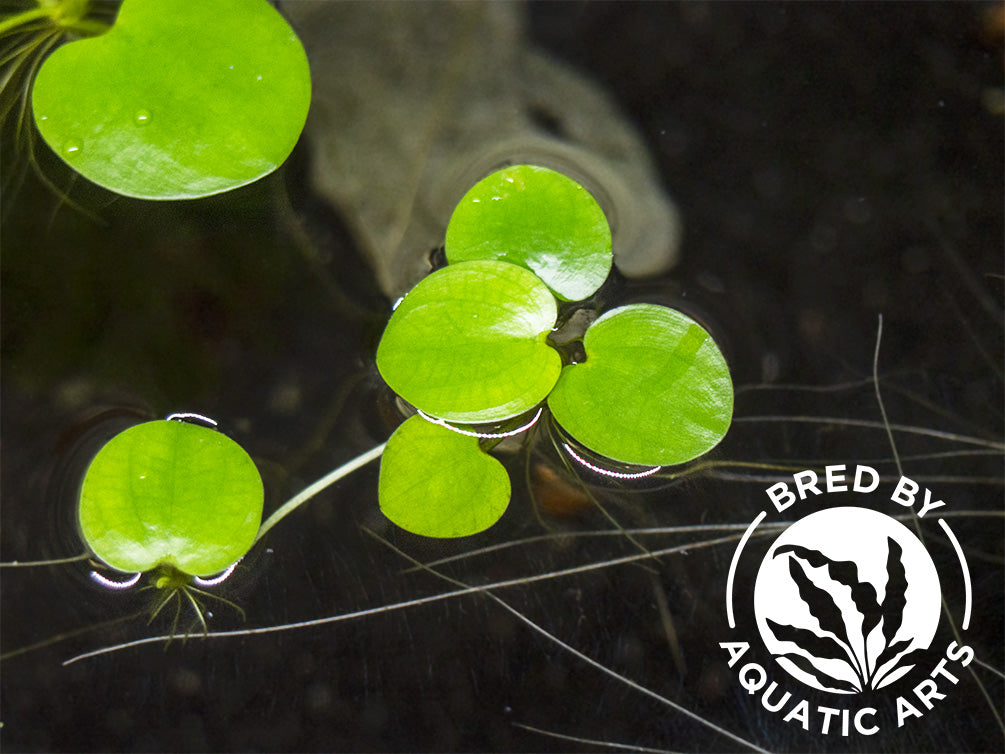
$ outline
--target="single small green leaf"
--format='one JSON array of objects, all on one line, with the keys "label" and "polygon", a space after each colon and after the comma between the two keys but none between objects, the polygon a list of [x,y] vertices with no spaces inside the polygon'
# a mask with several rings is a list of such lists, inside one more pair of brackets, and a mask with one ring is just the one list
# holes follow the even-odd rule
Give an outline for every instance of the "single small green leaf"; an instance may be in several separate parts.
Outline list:
[{"label": "single small green leaf", "polygon": [[31,95],[35,123],[46,142],[67,163],[90,180],[120,194],[150,199],[183,199],[210,195],[245,185],[275,170],[289,155],[303,127],[310,99],[310,75],[306,56],[297,35],[266,0],[124,0],[113,28],[104,35],[71,42],[57,49],[41,66]]},{"label": "single small green leaf", "polygon": [[376,361],[380,373],[391,388],[411,404],[436,417],[463,423],[493,422],[521,414],[544,399],[559,377],[561,366],[559,354],[545,342],[557,316],[556,303],[550,291],[535,275],[520,267],[497,261],[477,261],[446,266],[425,278],[402,299],[392,315],[378,347]]},{"label": "single small green leaf", "polygon": [[379,504],[385,515],[398,526],[419,535],[442,538],[468,536],[485,530],[501,518],[510,501],[510,483],[508,473],[499,461],[480,450],[477,438],[462,435],[418,416],[412,416],[391,435],[382,458],[379,479]]},{"label": "single small green leaf", "polygon": [[446,233],[445,252],[450,263],[492,258],[521,266],[535,272],[562,300],[582,300],[593,294],[607,278],[612,264],[611,231],[603,211],[588,191],[571,179],[553,170],[531,165],[516,165],[498,171],[481,180],[463,197],[451,216]]},{"label": "single small green leaf", "polygon": [[638,303],[612,310],[596,320],[583,337],[587,361],[566,366],[547,403],[560,426],[591,450],[618,461],[635,464],[666,465],[683,463],[707,452],[721,440],[731,424],[734,391],[727,364],[715,343],[702,327],[682,313],[665,307]]},{"label": "single small green leaf", "polygon": [[253,544],[261,519],[264,495],[261,477],[251,458],[237,443],[215,430],[185,422],[161,420],[139,424],[113,437],[94,457],[84,477],[79,501],[79,521],[84,540],[98,557],[112,567],[125,571],[147,571],[161,564],[169,564],[190,575],[205,576],[219,572],[243,556]]}]

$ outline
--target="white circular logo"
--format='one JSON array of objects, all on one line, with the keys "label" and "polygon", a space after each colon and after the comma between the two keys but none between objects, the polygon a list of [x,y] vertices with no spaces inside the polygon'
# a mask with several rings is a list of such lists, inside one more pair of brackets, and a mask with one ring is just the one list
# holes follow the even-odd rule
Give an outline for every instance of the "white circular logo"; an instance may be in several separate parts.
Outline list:
[{"label": "white circular logo", "polygon": [[934,639],[941,611],[939,577],[931,557],[916,536],[903,524],[877,511],[858,507],[836,507],[812,514],[789,527],[773,544],[759,567],[754,590],[755,618],[762,640],[781,667],[798,680],[820,690],[848,694],[883,688],[911,670],[913,656],[928,649]]}]

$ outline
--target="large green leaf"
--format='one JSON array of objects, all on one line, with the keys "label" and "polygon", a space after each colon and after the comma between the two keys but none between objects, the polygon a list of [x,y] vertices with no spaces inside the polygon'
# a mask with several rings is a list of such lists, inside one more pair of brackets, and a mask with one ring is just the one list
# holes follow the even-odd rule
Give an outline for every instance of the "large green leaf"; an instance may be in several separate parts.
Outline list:
[{"label": "large green leaf", "polygon": [[728,367],[715,342],[703,328],[681,312],[660,306],[642,304],[620,307],[601,316],[587,331],[584,338],[586,361],[565,367],[547,403],[560,425],[589,449],[620,462],[639,464],[664,465],[683,463],[708,451],[721,440],[732,423],[733,391]]},{"label": "large green leaf", "polygon": [[584,188],[564,175],[546,168],[529,165],[515,165],[496,172],[479,181],[462,199],[454,211],[447,226],[445,250],[450,263],[483,259],[496,259],[525,267],[536,274],[563,300],[582,300],[595,292],[608,276],[612,262],[611,231],[602,209]]},{"label": "large green leaf", "polygon": [[120,194],[153,199],[175,199],[205,196],[247,184],[274,170],[288,157],[304,125],[310,98],[310,76],[306,56],[296,34],[266,0],[124,0],[113,28],[104,35],[68,43],[55,51],[42,66],[35,81],[32,98],[35,121],[43,138],[63,160],[90,180]]},{"label": "large green leaf", "polygon": [[406,400],[429,414],[451,421],[466,423],[494,422],[523,413],[544,399],[557,380],[561,369],[559,354],[545,342],[556,318],[556,302],[550,291],[535,275],[520,267],[497,261],[479,261],[446,266],[425,278],[402,299],[394,312],[378,346],[376,364],[387,384]]},{"label": "large green leaf", "polygon": [[510,483],[508,474],[500,462],[481,451],[476,438],[462,435],[414,415],[404,422],[392,435],[383,454],[379,479],[379,504],[385,515],[398,526],[419,535],[442,538],[466,536],[480,532],[492,525],[504,514],[510,499]]},{"label": "large green leaf", "polygon": [[151,421],[123,431],[104,445],[90,464],[82,484],[79,507],[79,522],[85,542],[102,561],[122,571],[145,571],[166,563],[196,577],[217,573],[243,556],[253,544],[261,519],[264,495],[261,478],[251,458],[237,443],[213,429],[177,421]]}]

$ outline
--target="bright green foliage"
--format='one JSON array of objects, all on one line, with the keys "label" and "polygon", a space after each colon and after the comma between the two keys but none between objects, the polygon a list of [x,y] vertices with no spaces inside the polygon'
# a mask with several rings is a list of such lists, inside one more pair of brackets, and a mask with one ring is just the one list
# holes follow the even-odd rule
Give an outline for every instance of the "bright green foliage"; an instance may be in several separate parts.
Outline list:
[{"label": "bright green foliage", "polygon": [[[388,386],[437,422],[419,416],[406,421],[388,441],[381,467],[380,504],[388,518],[409,531],[436,537],[462,536],[487,528],[501,516],[508,502],[509,486],[503,467],[480,450],[477,437],[492,439],[513,435],[531,426],[513,427],[545,398],[553,416],[569,435],[596,453],[621,463],[656,466],[684,463],[710,450],[723,438],[732,420],[733,387],[726,362],[708,332],[684,314],[658,305],[640,304],[615,309],[596,320],[584,335],[585,362],[560,368],[560,356],[546,340],[556,318],[556,299],[582,299],[592,295],[607,277],[611,263],[611,234],[602,211],[587,191],[571,180],[549,169],[517,164],[486,177],[466,194],[451,217],[445,238],[449,265],[423,280],[397,305],[377,350],[377,365]],[[495,431],[466,437],[442,425],[446,423],[496,424],[511,419]]]},{"label": "bright green foliage", "polygon": [[113,28],[107,34],[64,44],[45,61],[35,81],[32,98],[35,121],[41,135],[62,159],[90,180],[120,194],[151,199],[179,199],[206,196],[245,185],[273,171],[288,157],[304,125],[310,98],[310,78],[307,58],[296,34],[266,0],[124,0]]},{"label": "bright green foliage", "polygon": [[725,360],[712,338],[701,326],[679,311],[648,304],[624,306],[606,313],[587,330],[584,340],[587,361],[565,367],[558,383],[548,398],[548,405],[558,423],[574,437],[595,452],[616,460],[632,464],[666,465],[684,463],[710,450],[723,438],[731,423],[733,400],[732,383]]},{"label": "bright green foliage", "polygon": [[184,422],[160,420],[139,424],[113,437],[96,455],[86,473],[80,494],[79,521],[83,537],[96,556],[109,565],[123,571],[146,571],[164,563],[190,575],[205,576],[217,573],[238,560],[250,549],[261,520],[264,496],[261,477],[249,455],[231,439],[212,429]]},{"label": "bright green foliage", "polygon": [[389,440],[382,459],[379,482],[380,507],[388,518],[402,528],[417,534],[439,538],[467,536],[484,530],[496,522],[506,510],[510,497],[510,482],[506,470],[498,461],[480,450],[477,438],[462,435],[414,415],[400,425]]},{"label": "bright green foliage", "polygon": [[446,233],[445,252],[450,263],[484,259],[494,259],[522,266],[534,272],[563,300],[582,300],[593,294],[607,278],[612,264],[611,232],[603,211],[586,189],[564,175],[546,168],[529,165],[516,165],[497,171],[477,183],[461,200],[450,219]]},{"label": "bright green foliage", "polygon": [[478,261],[450,265],[424,278],[396,307],[377,350],[377,367],[388,385],[406,400],[427,413],[446,420],[467,423],[495,422],[523,413],[543,400],[556,382],[561,371],[560,355],[545,342],[556,319],[556,302],[550,291],[535,275],[516,265],[493,261]]}]

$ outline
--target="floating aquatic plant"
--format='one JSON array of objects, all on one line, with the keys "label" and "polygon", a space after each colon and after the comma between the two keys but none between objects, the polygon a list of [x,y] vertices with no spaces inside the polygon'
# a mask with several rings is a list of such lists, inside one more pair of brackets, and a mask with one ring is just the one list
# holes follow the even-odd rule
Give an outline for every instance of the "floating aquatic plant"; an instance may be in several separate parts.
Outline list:
[{"label": "floating aquatic plant", "polygon": [[[491,484],[492,494],[478,496],[482,474],[499,472],[482,451],[519,425],[531,426],[530,415],[546,406],[554,420],[579,443],[610,462],[655,467],[644,471],[613,474],[626,478],[652,473],[663,465],[684,463],[708,451],[723,438],[732,420],[733,388],[725,360],[706,330],[682,312],[648,303],[614,309],[596,320],[583,337],[586,361],[566,364],[547,338],[555,324],[558,299],[583,299],[597,291],[609,272],[612,256],[609,227],[600,207],[585,189],[559,173],[539,166],[515,165],[487,176],[466,194],[451,217],[445,237],[448,266],[429,275],[398,303],[378,347],[377,366],[388,385],[420,412],[391,437],[380,472],[380,505],[390,519],[412,532],[443,537],[474,533],[499,520],[509,496],[509,485]],[[419,431],[423,420],[440,425]],[[450,430],[468,437],[449,438]]]},{"label": "floating aquatic plant", "polygon": [[[304,125],[310,98],[310,76],[306,56],[297,35],[266,0],[124,0],[114,23],[107,32],[63,44],[44,60],[31,85],[34,122],[41,136],[68,165],[88,179],[116,193],[148,199],[180,199],[202,197],[243,186],[275,170],[288,157]],[[62,2],[56,6],[87,6],[80,2]]]},{"label": "floating aquatic plant", "polygon": [[92,577],[109,587],[118,588],[138,583],[141,573],[152,572],[151,585],[165,594],[153,611],[151,618],[173,599],[188,598],[205,629],[203,614],[197,595],[212,596],[197,587],[216,584],[250,550],[261,522],[264,494],[262,481],[254,462],[238,444],[213,428],[175,419],[145,422],[119,433],[105,444],[90,463],[81,485],[78,512],[81,535],[93,554],[114,572],[136,575],[122,582],[95,571]]}]

